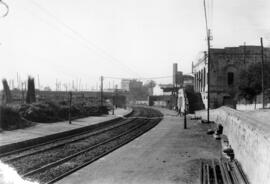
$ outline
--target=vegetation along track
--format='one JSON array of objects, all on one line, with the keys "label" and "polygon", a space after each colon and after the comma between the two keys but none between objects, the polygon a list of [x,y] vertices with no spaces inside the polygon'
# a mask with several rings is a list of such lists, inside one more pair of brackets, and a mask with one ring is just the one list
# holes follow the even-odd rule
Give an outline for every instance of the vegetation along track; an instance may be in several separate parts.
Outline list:
[{"label": "vegetation along track", "polygon": [[23,177],[32,180],[36,180],[42,183],[52,183],[81,168],[89,164],[132,140],[142,134],[156,125],[161,119],[162,114],[155,110],[147,108],[134,108],[135,112],[133,116],[103,129],[92,132],[70,137],[36,147],[33,146],[30,148],[20,152],[14,152],[1,157],[1,160],[15,168]]}]

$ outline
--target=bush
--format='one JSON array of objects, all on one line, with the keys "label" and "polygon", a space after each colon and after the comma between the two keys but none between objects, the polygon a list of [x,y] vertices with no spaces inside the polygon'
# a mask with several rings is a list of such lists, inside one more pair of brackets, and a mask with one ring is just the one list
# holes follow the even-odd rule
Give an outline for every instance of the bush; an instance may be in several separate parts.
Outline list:
[{"label": "bush", "polygon": [[108,114],[109,112],[109,110],[107,106],[103,106],[99,107],[99,113],[104,114]]},{"label": "bush", "polygon": [[[57,104],[53,102],[38,102],[40,103],[26,104],[22,105],[19,109],[20,115],[26,119],[35,122],[40,122],[47,123],[59,121],[66,120],[69,118],[69,106],[67,105],[63,105]],[[108,114],[109,109],[105,106],[101,107],[95,106],[91,106],[90,104],[84,103],[75,103],[77,104],[72,104],[71,109],[71,115],[72,119],[77,118],[89,116],[98,116],[104,114]],[[60,103],[63,104],[65,103]]]},{"label": "bush", "polygon": [[52,122],[60,120],[60,119],[58,116],[58,112],[60,108],[59,106],[52,102],[37,102],[39,103],[26,104],[22,105],[20,109],[19,110],[21,116],[28,120],[35,122]]},{"label": "bush", "polygon": [[10,106],[0,106],[0,120],[1,128],[6,130],[13,129],[22,128],[29,125],[29,122],[25,121],[27,120],[22,119],[18,111],[16,111],[16,109]]}]

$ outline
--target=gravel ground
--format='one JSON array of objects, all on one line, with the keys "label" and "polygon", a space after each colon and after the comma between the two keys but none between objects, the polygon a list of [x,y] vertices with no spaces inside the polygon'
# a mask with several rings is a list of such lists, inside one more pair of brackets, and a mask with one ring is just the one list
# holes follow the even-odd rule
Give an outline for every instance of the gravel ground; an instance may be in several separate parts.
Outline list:
[{"label": "gravel ground", "polygon": [[60,147],[33,155],[25,157],[22,158],[15,161],[13,161],[9,164],[16,169],[20,175],[21,174],[22,174],[38,168],[47,164],[55,161],[75,153],[97,143],[101,142],[111,137],[117,136],[119,134],[127,130],[135,125],[136,124],[132,122],[123,126],[118,127],[110,131],[97,135],[88,137],[88,138],[68,144],[66,144]]},{"label": "gravel ground", "polygon": [[31,180],[32,179],[41,183],[47,182],[56,177],[70,170],[83,164],[88,161],[90,161],[95,157],[100,155],[116,147],[121,144],[126,142],[136,136],[142,133],[149,128],[157,124],[155,123],[147,123],[141,128],[135,130],[137,131],[133,131],[130,133],[125,135],[119,139],[117,139],[105,145],[103,145],[99,147],[76,157],[60,165],[38,174],[31,176]]},{"label": "gravel ground", "polygon": [[133,141],[90,165],[72,174],[57,183],[68,184],[78,183],[83,184],[96,183],[101,184],[105,183],[120,184],[124,184],[128,183],[132,184],[143,183],[150,184],[155,183],[159,184],[176,183],[199,183],[199,168],[201,159],[219,159],[221,146],[220,141],[214,140],[212,136],[206,134],[206,132],[212,125],[202,124],[195,120],[188,120],[188,129],[184,130],[183,127],[183,118],[176,117],[174,112],[164,109],[160,109],[165,115],[163,121],[161,122],[155,127],[143,135],[137,138]]}]

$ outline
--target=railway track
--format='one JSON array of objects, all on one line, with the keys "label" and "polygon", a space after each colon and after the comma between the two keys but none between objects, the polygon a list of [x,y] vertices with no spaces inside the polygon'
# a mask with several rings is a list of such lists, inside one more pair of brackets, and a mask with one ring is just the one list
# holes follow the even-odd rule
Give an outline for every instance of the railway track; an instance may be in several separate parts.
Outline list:
[{"label": "railway track", "polygon": [[[69,139],[71,139],[75,137],[84,136],[88,133],[90,134],[92,133],[94,134],[99,132],[97,131],[104,131],[104,129],[109,128],[109,129],[112,128],[113,125],[118,124],[119,124],[125,120],[126,119],[123,119],[119,120],[113,120],[105,125],[93,130],[94,129],[85,130],[78,133],[72,133],[71,135],[65,136],[51,140],[36,144],[28,146],[24,146],[24,147],[1,153],[0,154],[0,158],[2,161],[3,157],[5,161],[5,158],[13,155],[18,155],[21,153],[25,153],[25,151],[27,151],[35,149],[40,149],[41,146],[43,148],[47,146],[45,145],[50,145],[55,143],[57,144],[62,141],[64,142]],[[129,117],[136,117],[140,115],[140,113],[139,111],[135,109],[136,110],[132,112]]]},{"label": "railway track", "polygon": [[[103,127],[100,129],[95,131],[91,130],[89,130],[76,134],[65,137],[58,139],[52,140],[44,143],[18,149],[14,150],[13,151],[1,154],[0,157],[2,161],[7,162],[14,161],[22,158],[28,156],[43,152],[51,149],[60,147],[66,144],[71,143],[85,139],[89,137],[98,135],[111,130],[122,126],[128,123],[132,123],[132,121],[124,121],[124,119],[123,119],[114,124],[113,124]],[[135,117],[139,115],[139,114],[138,110],[130,117]],[[133,121],[135,120],[134,118]]]},{"label": "railway track", "polygon": [[[51,141],[45,144],[33,146],[4,154],[0,159],[15,168],[18,172],[21,175],[25,178],[32,180],[36,180],[42,183],[53,183],[59,180],[77,170],[91,163],[127,143],[144,133],[156,125],[161,119],[161,113],[152,109],[142,108],[138,108],[132,117],[121,121],[118,123],[95,132],[86,132],[83,134],[76,135],[58,140],[54,142]],[[138,116],[146,118],[135,118]]]}]

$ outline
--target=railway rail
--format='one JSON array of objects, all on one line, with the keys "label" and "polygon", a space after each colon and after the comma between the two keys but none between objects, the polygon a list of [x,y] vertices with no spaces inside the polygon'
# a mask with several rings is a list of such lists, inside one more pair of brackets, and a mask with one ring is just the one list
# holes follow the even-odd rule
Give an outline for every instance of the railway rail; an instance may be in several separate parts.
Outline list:
[{"label": "railway rail", "polygon": [[39,181],[41,183],[53,183],[81,168],[91,163],[134,139],[155,126],[162,118],[162,114],[156,110],[145,108],[135,108],[134,113],[130,118],[124,119],[119,122],[93,132],[85,132],[42,144],[29,147],[2,154],[0,158],[2,161],[10,165],[16,169],[20,175],[27,179]]}]

